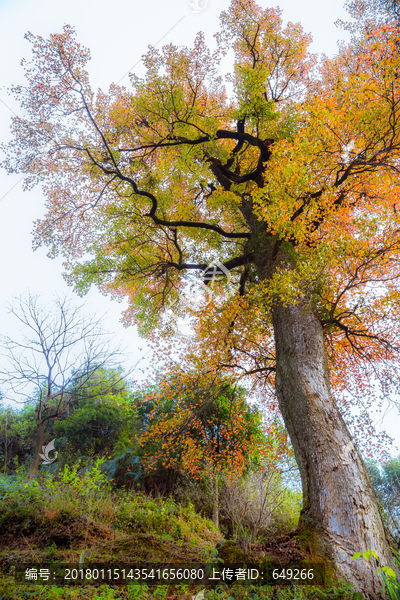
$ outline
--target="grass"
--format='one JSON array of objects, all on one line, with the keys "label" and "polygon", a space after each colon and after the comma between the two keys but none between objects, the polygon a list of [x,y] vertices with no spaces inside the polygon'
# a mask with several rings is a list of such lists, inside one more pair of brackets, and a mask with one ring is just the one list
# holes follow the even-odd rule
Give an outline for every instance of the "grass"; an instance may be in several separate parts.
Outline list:
[{"label": "grass", "polygon": [[[202,593],[201,586],[191,586],[184,584],[180,584],[173,586],[151,586],[142,585],[122,587],[117,588],[107,585],[96,587],[89,586],[74,588],[70,588],[50,586],[17,585],[12,577],[4,577],[0,582],[0,600],[27,600],[31,598],[38,600],[159,600],[192,600],[192,597]],[[220,585],[213,589],[204,590],[204,600],[358,600],[362,597],[358,594],[353,593],[349,586],[337,586],[328,592],[311,586],[299,586],[287,587],[267,586],[263,588],[252,586],[234,585],[229,587],[225,585]]]},{"label": "grass", "polygon": [[[53,476],[45,475],[28,482],[22,474],[12,479],[3,477],[0,481],[0,545],[7,548],[7,552],[23,554],[27,549],[38,557],[54,548],[66,558],[75,560],[77,552],[85,549],[87,558],[102,560],[119,559],[129,551],[131,558],[139,561],[169,558],[170,562],[186,559],[202,562],[212,556],[212,550],[223,537],[210,521],[197,514],[191,505],[184,506],[169,499],[153,498],[142,493],[113,490],[97,466],[91,472],[87,471],[80,478],[77,474],[79,467],[67,468],[56,480]],[[0,556],[5,557],[0,546]]]},{"label": "grass", "polygon": [[[66,467],[58,477],[43,473],[29,483],[22,471],[12,477],[0,476],[0,600],[134,600],[190,600],[202,591],[202,587],[183,583],[167,586],[132,585],[120,587],[110,585],[65,587],[17,582],[9,571],[18,563],[48,567],[53,562],[61,562],[76,566],[80,560],[84,566],[90,563],[160,562],[203,565],[215,560],[217,543],[224,538],[212,523],[195,512],[192,505],[176,503],[172,499],[154,498],[137,491],[128,492],[112,489],[101,470],[99,460],[92,470],[78,476],[79,464],[72,468]],[[326,591],[308,586],[300,588],[235,586],[220,585],[205,591],[204,600],[327,600],[355,598],[350,588],[336,587]]]}]

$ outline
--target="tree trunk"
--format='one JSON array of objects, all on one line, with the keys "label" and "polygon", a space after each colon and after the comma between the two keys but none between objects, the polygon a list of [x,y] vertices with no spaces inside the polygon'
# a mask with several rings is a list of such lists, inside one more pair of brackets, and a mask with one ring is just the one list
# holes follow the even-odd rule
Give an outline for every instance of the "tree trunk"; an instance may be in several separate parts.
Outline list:
[{"label": "tree trunk", "polygon": [[212,477],[213,499],[213,522],[216,527],[219,528],[219,495],[218,476],[216,472]]},{"label": "tree trunk", "polygon": [[39,456],[42,451],[44,444],[44,423],[40,421],[37,425],[37,444],[33,461],[30,468],[28,475],[28,479],[32,479],[34,477],[38,470],[41,458]]},{"label": "tree trunk", "polygon": [[8,438],[7,434],[8,424],[8,414],[6,411],[5,418],[5,438],[4,449],[4,474],[7,475],[8,452]]},{"label": "tree trunk", "polygon": [[326,565],[330,565],[334,572],[351,583],[367,598],[376,598],[381,588],[381,577],[376,575],[377,566],[362,559],[352,560],[353,553],[372,549],[378,554],[382,565],[393,566],[393,560],[374,490],[364,464],[331,394],[327,361],[321,323],[304,300],[298,305],[285,307],[277,305],[272,312],[276,349],[276,391],[281,411],[292,442],[302,481],[304,502],[300,522],[300,537],[315,557],[322,557]]}]

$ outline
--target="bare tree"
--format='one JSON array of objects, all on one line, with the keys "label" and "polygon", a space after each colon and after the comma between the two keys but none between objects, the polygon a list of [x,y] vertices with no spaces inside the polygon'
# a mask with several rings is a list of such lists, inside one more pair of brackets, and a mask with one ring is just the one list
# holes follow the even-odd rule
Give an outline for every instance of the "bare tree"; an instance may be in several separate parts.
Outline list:
[{"label": "bare tree", "polygon": [[8,363],[5,368],[0,368],[0,381],[14,401],[25,402],[36,399],[35,419],[37,427],[37,443],[33,460],[28,473],[28,480],[35,476],[40,463],[40,454],[44,445],[45,422],[67,413],[70,404],[78,392],[98,370],[105,366],[111,367],[117,364],[117,359],[122,357],[120,348],[110,348],[110,335],[101,328],[101,319],[89,316],[83,312],[83,306],[76,307],[66,298],[56,298],[50,307],[44,308],[40,304],[38,296],[29,294],[26,298],[20,297],[10,308],[10,313],[18,319],[23,329],[21,339],[17,341],[7,336],[1,336],[0,345]]},{"label": "bare tree", "polygon": [[282,484],[280,471],[269,467],[262,471],[251,470],[247,475],[228,485],[223,485],[221,496],[221,514],[232,522],[235,534],[243,549],[247,553],[253,543],[257,541],[260,532],[273,533],[283,525],[280,515],[289,493]]}]

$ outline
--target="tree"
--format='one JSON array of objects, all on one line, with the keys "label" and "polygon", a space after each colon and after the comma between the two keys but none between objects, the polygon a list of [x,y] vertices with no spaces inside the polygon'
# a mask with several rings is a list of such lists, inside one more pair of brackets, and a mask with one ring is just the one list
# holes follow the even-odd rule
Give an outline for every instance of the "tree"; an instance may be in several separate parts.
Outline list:
[{"label": "tree", "polygon": [[212,489],[213,523],[219,527],[219,480],[222,473],[233,481],[241,475],[250,461],[260,457],[266,445],[265,433],[261,415],[256,408],[248,405],[245,399],[246,390],[233,386],[226,381],[208,381],[208,386],[202,377],[182,376],[178,368],[161,379],[162,386],[145,393],[142,400],[143,409],[138,412],[145,416],[146,428],[139,434],[141,450],[141,463],[148,468],[155,468],[161,463],[164,467],[188,474],[195,478],[209,477]]},{"label": "tree", "polygon": [[2,458],[3,464],[2,470],[7,474],[14,472],[17,467],[28,462],[30,463],[36,445],[37,429],[35,422],[35,408],[33,403],[27,403],[22,410],[8,406],[6,407],[0,407],[0,458]]},{"label": "tree", "polygon": [[386,462],[380,467],[375,460],[370,460],[365,463],[368,470],[380,503],[383,509],[386,520],[397,545],[400,543],[400,457],[396,457]]},{"label": "tree", "polygon": [[[273,385],[302,477],[304,501],[300,527],[311,549],[366,596],[376,597],[381,584],[370,563],[352,560],[353,553],[373,549],[385,564],[394,564],[369,475],[339,409],[346,411],[347,390],[363,396],[374,393],[375,381],[386,397],[398,385],[399,295],[400,203],[398,172],[400,145],[400,77],[399,30],[392,14],[370,18],[367,9],[373,2],[355,3],[351,9],[357,18],[350,43],[341,45],[334,59],[323,58],[319,65],[307,49],[310,39],[298,24],[283,25],[279,9],[261,9],[253,0],[232,0],[229,9],[222,13],[217,52],[211,55],[200,32],[192,49],[167,46],[161,51],[151,48],[144,58],[145,78],[131,77],[132,90],[113,85],[108,92],[92,93],[85,68],[90,52],[77,43],[71,26],[47,39],[26,34],[33,47],[33,60],[25,65],[28,86],[14,88],[26,116],[13,118],[13,138],[5,164],[9,171],[26,173],[26,187],[44,181],[49,213],[36,227],[36,244],[49,244],[51,257],[61,251],[67,258],[68,279],[81,294],[94,282],[104,291],[129,299],[125,323],[137,322],[143,335],[163,324],[163,307],[173,305],[176,313],[185,310],[182,293],[187,287],[186,273],[204,272],[205,286],[214,283],[207,268],[212,260],[221,262],[232,278],[216,282],[213,298],[197,317],[197,359],[212,368],[249,375],[262,385]],[[235,56],[229,96],[218,71],[219,59],[231,48]]]},{"label": "tree", "polygon": [[14,411],[9,407],[6,408],[0,407],[0,442],[2,449],[2,457],[4,464],[4,474],[7,474],[8,466],[10,459],[10,450],[14,440],[14,436],[12,431],[12,427],[16,420]]},{"label": "tree", "polygon": [[64,438],[65,448],[69,455],[68,460],[73,456],[107,456],[114,452],[130,438],[137,422],[136,409],[132,402],[132,395],[127,380],[123,377],[122,368],[108,369],[104,367],[97,368],[88,379],[85,373],[75,373],[69,387],[70,399],[68,405],[68,413],[64,412],[64,416],[53,423],[52,430],[58,438]]},{"label": "tree", "polygon": [[27,402],[34,397],[36,406],[35,411],[35,421],[37,429],[37,441],[35,453],[27,477],[32,478],[38,470],[44,445],[45,426],[48,422],[68,413],[71,404],[78,394],[105,364],[112,365],[119,352],[111,349],[106,334],[100,327],[100,321],[83,313],[81,308],[74,307],[66,298],[55,299],[52,306],[47,309],[41,307],[37,296],[28,295],[26,299],[20,298],[16,306],[11,307],[10,311],[24,327],[26,332],[20,342],[4,335],[1,342],[8,365],[1,370],[1,381],[6,387],[7,393],[11,393]]}]

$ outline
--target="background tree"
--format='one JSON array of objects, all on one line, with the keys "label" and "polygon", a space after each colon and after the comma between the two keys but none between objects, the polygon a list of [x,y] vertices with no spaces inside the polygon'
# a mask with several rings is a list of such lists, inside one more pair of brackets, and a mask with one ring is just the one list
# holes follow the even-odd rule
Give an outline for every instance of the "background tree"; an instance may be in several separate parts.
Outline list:
[{"label": "background tree", "polygon": [[383,511],[387,525],[394,539],[396,545],[400,546],[400,456],[389,460],[381,465],[375,460],[369,459],[366,464],[371,477],[372,482]]},{"label": "background tree", "polygon": [[63,415],[52,423],[51,431],[58,439],[68,462],[81,456],[91,457],[95,456],[108,457],[113,453],[118,453],[128,445],[128,440],[132,437],[138,421],[136,408],[132,400],[132,393],[128,381],[124,378],[122,368],[108,369],[104,367],[96,369],[88,379],[85,373],[75,373],[71,380],[69,389],[70,399]]},{"label": "background tree", "polygon": [[266,446],[266,432],[263,427],[261,415],[256,408],[248,405],[245,399],[246,389],[233,386],[226,381],[211,380],[207,382],[200,377],[182,376],[179,369],[162,378],[162,386],[145,395],[142,401],[146,414],[146,427],[140,435],[141,461],[145,468],[157,467],[161,461],[163,467],[188,474],[194,478],[209,477],[211,482],[214,524],[219,527],[219,480],[222,473],[233,481],[239,477],[252,461],[259,460]]},{"label": "background tree", "polygon": [[[31,400],[27,402],[23,408],[14,407],[8,406],[0,407],[0,444],[4,444],[0,452],[0,460],[2,460],[2,470],[5,474],[10,473],[15,473],[17,467],[31,462],[36,447],[37,437],[37,429],[35,421],[35,402]],[[5,443],[8,447],[7,453],[5,450]]]},{"label": "background tree", "polygon": [[[76,42],[71,26],[47,40],[27,34],[33,45],[33,61],[26,65],[27,87],[14,88],[26,117],[13,119],[14,142],[10,145],[6,168],[25,173],[27,187],[44,180],[49,212],[36,228],[36,243],[49,244],[51,256],[60,251],[67,255],[69,279],[82,294],[92,283],[129,299],[126,323],[137,320],[144,335],[163,323],[163,307],[174,302],[174,310],[187,312],[181,293],[186,286],[185,272],[204,271],[211,260],[219,260],[232,275],[228,284],[218,283],[214,297],[197,321],[197,359],[216,369],[235,370],[274,385],[281,412],[290,436],[302,478],[304,504],[300,526],[311,550],[329,559],[334,570],[350,581],[366,596],[376,597],[381,584],[369,562],[351,560],[354,552],[374,549],[386,565],[393,561],[373,488],[359,452],[338,408],[346,402],[347,384],[363,396],[372,372],[385,397],[398,387],[395,369],[398,353],[400,296],[399,292],[400,206],[399,185],[400,35],[396,20],[388,13],[372,22],[359,4],[351,42],[341,45],[336,56],[317,63],[307,50],[310,39],[297,23],[283,26],[279,9],[262,9],[252,0],[232,0],[229,10],[222,13],[217,52],[212,56],[199,33],[192,49],[167,46],[161,52],[152,48],[144,58],[145,77],[131,77],[132,91],[112,84],[108,93],[93,94],[85,67],[90,53]],[[217,69],[219,60],[230,48],[235,55],[229,97]]]},{"label": "background tree", "polygon": [[111,350],[107,335],[100,327],[100,321],[83,313],[82,309],[74,307],[67,299],[56,299],[51,307],[46,309],[42,308],[37,297],[29,295],[26,299],[20,298],[16,306],[12,307],[10,311],[24,327],[25,331],[21,341],[4,336],[1,342],[8,365],[1,370],[1,381],[4,386],[6,397],[8,392],[26,402],[35,396],[35,420],[37,431],[37,440],[35,452],[27,478],[32,478],[37,472],[44,443],[45,426],[48,421],[58,418],[63,414],[68,414],[69,406],[97,371],[114,362],[118,354],[116,350]]},{"label": "background tree", "polygon": [[2,459],[4,466],[4,474],[7,474],[9,462],[12,455],[13,446],[15,441],[14,431],[13,431],[16,420],[14,412],[10,407],[0,407],[0,437],[1,451],[0,456]]}]

